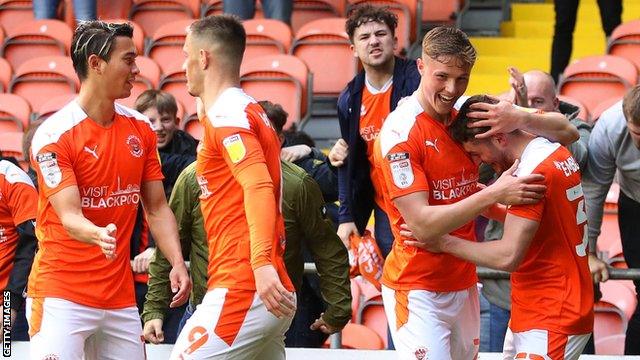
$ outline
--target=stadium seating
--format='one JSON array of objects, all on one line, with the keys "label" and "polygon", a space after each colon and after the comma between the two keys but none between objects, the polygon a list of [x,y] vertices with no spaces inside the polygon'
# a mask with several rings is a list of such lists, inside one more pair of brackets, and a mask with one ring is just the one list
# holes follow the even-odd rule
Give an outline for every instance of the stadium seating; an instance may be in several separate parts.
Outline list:
[{"label": "stadium seating", "polygon": [[623,312],[626,320],[629,320],[633,314],[637,304],[637,299],[633,290],[630,289],[620,281],[606,281],[608,282],[601,283],[600,286],[602,293],[602,297],[601,302],[605,302],[615,306]]},{"label": "stadium seating", "polygon": [[110,18],[103,21],[110,23],[129,23],[133,28],[133,41],[137,51],[138,51],[138,54],[144,54],[145,42],[145,35],[144,31],[140,25],[131,20],[120,18]]},{"label": "stadium seating", "polygon": [[[382,340],[376,332],[363,325],[352,323],[348,323],[342,331],[342,347],[345,349],[358,349],[381,350],[385,348]],[[329,340],[326,341],[324,346],[329,347]]]},{"label": "stadium seating", "polygon": [[625,334],[617,334],[595,339],[595,355],[624,355]]},{"label": "stadium seating", "polygon": [[344,16],[345,10],[345,1],[335,0],[293,0],[293,8],[291,21],[291,25],[294,32],[298,31],[306,24],[312,21],[320,19],[338,17]]},{"label": "stadium seating", "polygon": [[201,140],[204,134],[204,128],[195,115],[195,117],[191,116],[182,122],[182,130],[188,133],[196,139]]},{"label": "stadium seating", "polygon": [[594,326],[593,335],[596,342],[600,339],[611,335],[624,334],[626,330],[627,322],[623,311],[611,304],[604,302],[599,302],[595,304],[594,313]]},{"label": "stadium seating", "polygon": [[206,16],[222,14],[223,12],[223,0],[203,0],[202,3],[202,16],[206,17]]},{"label": "stadium seating", "polygon": [[145,33],[149,36],[153,36],[159,28],[166,24],[180,20],[192,20],[199,17],[200,6],[199,1],[195,0],[135,0],[130,11],[129,18],[142,26]]},{"label": "stadium seating", "polygon": [[25,62],[17,68],[14,79],[10,82],[9,92],[19,95],[26,99],[31,105],[33,109],[39,109],[51,96],[61,94],[72,94],[76,93],[79,87],[79,82],[72,65],[71,59],[63,56],[46,56],[31,59]]},{"label": "stadium seating", "polygon": [[0,96],[0,132],[22,132],[27,129],[31,112],[31,108],[28,102],[20,96],[14,94],[2,93]]},{"label": "stadium seating", "polygon": [[439,0],[437,1],[421,1],[422,5],[421,14],[421,19],[423,22],[434,23],[441,23],[449,25],[453,23],[465,0]]},{"label": "stadium seating", "polygon": [[0,83],[2,90],[3,91],[7,91],[8,87],[13,75],[13,71],[11,66],[6,59],[0,57]]},{"label": "stadium seating", "polygon": [[242,22],[247,35],[246,47],[244,55],[244,59],[251,59],[260,56],[283,54],[287,54],[291,45],[292,37],[291,29],[284,23],[277,20],[269,19],[253,19]]},{"label": "stadium seating", "polygon": [[22,147],[22,143],[23,133],[21,132],[0,131],[0,150],[3,156],[14,157],[24,165],[24,160]]},{"label": "stadium seating", "polygon": [[[376,6],[386,7],[398,17],[398,22],[395,34],[398,40],[398,44],[397,53],[400,54],[404,51],[408,51],[411,41],[415,39],[416,30],[414,25],[415,13],[415,2],[395,0],[350,0],[352,7],[357,5],[366,3]],[[411,9],[407,3],[412,3],[413,5]]]},{"label": "stadium seating", "polygon": [[116,1],[110,0],[97,0],[97,14],[99,19],[119,19],[128,17],[132,4],[132,0],[120,0]]},{"label": "stadium seating", "polygon": [[182,50],[185,41],[188,28],[194,20],[193,19],[183,20],[172,21],[161,26],[152,35],[149,45],[147,46],[145,55],[153,59],[166,74],[167,71],[166,66],[172,66],[175,62],[184,58]]},{"label": "stadium seating", "polygon": [[2,46],[1,56],[5,58],[12,66],[15,69],[29,59],[41,56],[61,56],[68,55],[68,50],[70,46],[73,33],[69,27],[63,21],[47,19],[45,20],[36,20],[28,21],[7,29],[6,38]]},{"label": "stadium seating", "polygon": [[348,37],[344,29],[345,18],[327,18],[313,21],[303,26],[296,35],[291,50],[291,54],[303,60],[314,75],[313,88],[313,96],[337,96],[344,86],[357,74],[357,60],[353,55]]},{"label": "stadium seating", "polygon": [[48,99],[47,101],[43,103],[41,107],[35,110],[35,121],[41,121],[45,120],[56,112],[60,110],[70,102],[78,96],[75,94],[62,94]]},{"label": "stadium seating", "polygon": [[594,110],[600,102],[602,98],[602,94],[607,94],[607,96],[617,96],[621,98],[631,87],[637,83],[638,74],[635,65],[626,59],[615,56],[607,55],[600,56],[589,56],[572,63],[565,69],[563,76],[559,83],[558,88],[560,94],[570,96],[582,101],[590,112]]},{"label": "stadium seating", "polygon": [[177,62],[173,62],[168,67],[167,65],[159,85],[159,89],[171,93],[181,104],[190,104],[194,102],[194,98],[188,93],[186,84],[187,82],[185,72],[182,68],[182,60]]},{"label": "stadium seating", "polygon": [[615,96],[613,97],[607,98],[607,99],[599,102],[597,106],[593,109],[593,111],[591,115],[591,122],[594,123],[598,120],[602,113],[607,110],[622,99],[621,97]]},{"label": "stadium seating", "polygon": [[14,28],[18,25],[24,23],[34,20],[33,9],[31,0],[0,0],[0,25],[5,29]]},{"label": "stadium seating", "polygon": [[307,116],[307,110],[311,105],[307,102],[311,99],[308,92],[311,87],[309,71],[304,63],[296,57],[285,55],[277,55],[248,59],[242,63],[240,72],[241,78],[241,86],[246,92],[257,100],[268,100],[281,105],[289,115],[285,130],[293,124],[301,121]]},{"label": "stadium seating", "polygon": [[621,23],[611,34],[607,49],[607,54],[623,57],[630,61],[640,70],[640,19]]},{"label": "stadium seating", "polygon": [[559,100],[573,105],[578,107],[579,109],[579,113],[578,117],[582,120],[586,122],[590,122],[591,116],[588,111],[586,107],[583,103],[576,99],[571,97],[560,95],[558,97]]}]

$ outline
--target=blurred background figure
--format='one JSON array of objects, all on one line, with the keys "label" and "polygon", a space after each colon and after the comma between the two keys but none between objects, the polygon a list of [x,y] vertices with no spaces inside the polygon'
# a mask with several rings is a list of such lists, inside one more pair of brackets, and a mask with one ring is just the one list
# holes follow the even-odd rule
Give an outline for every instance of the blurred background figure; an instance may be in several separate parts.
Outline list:
[{"label": "blurred background figure", "polygon": [[[61,0],[33,0],[34,17],[37,19],[54,19],[58,17],[58,7]],[[96,0],[73,0],[73,8],[75,17],[77,21],[96,20],[97,17],[96,10]]]},{"label": "blurred background figure", "polygon": [[[261,2],[264,15],[265,18],[279,20],[287,24],[291,25],[291,17],[293,5],[293,0],[262,0]],[[224,12],[226,13],[235,15],[244,20],[253,18],[255,16],[256,6],[256,0],[224,0]]]}]

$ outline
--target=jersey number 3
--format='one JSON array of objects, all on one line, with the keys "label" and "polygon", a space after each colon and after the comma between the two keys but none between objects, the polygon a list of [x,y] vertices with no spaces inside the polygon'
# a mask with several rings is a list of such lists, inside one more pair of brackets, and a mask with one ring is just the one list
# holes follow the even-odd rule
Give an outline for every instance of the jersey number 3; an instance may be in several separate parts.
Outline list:
[{"label": "jersey number 3", "polygon": [[566,194],[568,200],[572,202],[580,198],[577,208],[576,217],[576,221],[578,226],[582,226],[583,233],[582,242],[578,245],[575,246],[576,251],[577,255],[581,257],[586,256],[586,251],[588,244],[588,235],[586,226],[587,218],[585,207],[585,202],[582,189],[581,184],[579,184],[571,188],[567,189]]}]

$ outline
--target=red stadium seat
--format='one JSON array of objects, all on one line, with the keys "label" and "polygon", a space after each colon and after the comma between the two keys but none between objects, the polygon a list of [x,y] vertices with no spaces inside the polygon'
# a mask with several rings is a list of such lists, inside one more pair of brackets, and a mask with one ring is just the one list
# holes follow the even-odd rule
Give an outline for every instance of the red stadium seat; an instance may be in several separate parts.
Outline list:
[{"label": "red stadium seat", "polygon": [[191,117],[183,121],[183,130],[188,133],[196,139],[201,140],[204,134],[204,128],[197,117]]},{"label": "red stadium seat", "polygon": [[61,56],[49,56],[47,57],[40,57],[28,60],[18,67],[14,78],[10,84],[9,88],[9,92],[19,95],[26,99],[31,105],[33,109],[38,109],[52,96],[62,94],[75,94],[79,88],[79,81],[74,71],[71,59]]},{"label": "red stadium seat", "polygon": [[626,59],[615,56],[607,55],[601,56],[591,56],[583,58],[572,63],[565,69],[562,77],[558,86],[559,94],[570,96],[582,101],[590,112],[593,112],[602,99],[602,94],[606,94],[611,97],[616,96],[622,98],[631,87],[637,83],[638,75],[635,65]]},{"label": "red stadium seat", "polygon": [[295,34],[306,24],[312,21],[327,18],[332,18],[345,16],[345,1],[335,0],[294,0],[291,22],[291,26]]},{"label": "red stadium seat", "polygon": [[3,91],[7,91],[9,87],[10,82],[13,75],[13,71],[11,66],[7,60],[3,58],[0,58],[0,83]]},{"label": "red stadium seat", "polygon": [[3,44],[1,56],[7,59],[14,69],[16,69],[27,60],[43,56],[54,56],[58,55],[63,56],[68,55],[68,50],[70,46],[73,32],[64,22],[57,20],[47,19],[45,20],[36,20],[25,22],[7,30],[7,36]]},{"label": "red stadium seat", "polygon": [[586,122],[590,122],[591,116],[588,111],[586,107],[583,103],[576,99],[571,97],[560,95],[558,95],[558,99],[561,101],[571,104],[579,108],[579,113],[578,118]]},{"label": "red stadium seat", "polygon": [[595,304],[594,313],[594,326],[593,335],[596,342],[600,339],[611,335],[624,334],[626,330],[627,321],[623,312],[615,306],[605,302],[599,302]]},{"label": "red stadium seat", "polygon": [[24,132],[28,127],[31,112],[31,108],[28,102],[20,96],[14,94],[2,93],[0,96],[0,132]]},{"label": "red stadium seat", "polygon": [[126,106],[132,105],[140,94],[147,90],[158,88],[160,80],[161,74],[159,66],[152,59],[142,56],[136,57],[136,63],[140,71],[140,73],[136,76],[136,80],[131,91],[131,94],[127,100],[120,101]]},{"label": "red stadium seat", "polygon": [[289,115],[285,129],[289,128],[292,123],[298,123],[306,117],[310,98],[308,92],[311,86],[309,72],[306,66],[300,59],[287,55],[276,55],[249,59],[242,64],[240,71],[242,88],[257,101],[266,100],[282,105]]},{"label": "red stadium seat", "polygon": [[204,0],[202,1],[203,5],[202,12],[203,17],[209,16],[212,15],[218,15],[223,13],[223,0]]},{"label": "red stadium seat", "polygon": [[185,72],[182,68],[182,62],[175,62],[167,67],[161,80],[159,85],[159,89],[170,93],[182,104],[191,104],[195,102],[195,99],[187,92],[187,82]]},{"label": "red stadium seat", "polygon": [[187,30],[194,20],[179,20],[170,22],[163,25],[153,34],[150,42],[146,50],[146,55],[154,60],[160,67],[167,74],[167,66],[171,67],[175,63],[183,59],[183,54],[182,49],[186,38]]},{"label": "red stadium seat", "polygon": [[133,28],[133,41],[137,51],[139,55],[144,53],[145,33],[140,25],[131,20],[120,18],[110,18],[111,19],[102,20],[109,23],[129,23]]},{"label": "red stadium seat", "polygon": [[32,0],[0,0],[0,25],[5,29],[14,28],[20,24],[34,20]]},{"label": "red stadium seat", "polygon": [[384,309],[383,303],[381,299],[368,301],[361,306],[359,317],[359,323],[375,331],[383,342],[385,348],[387,348],[388,336],[388,321]]},{"label": "red stadium seat", "polygon": [[36,121],[43,121],[61,109],[78,96],[75,94],[62,94],[49,99],[36,111]]},{"label": "red stadium seat", "polygon": [[313,96],[337,96],[344,86],[356,75],[358,62],[350,48],[350,41],[344,29],[346,18],[329,18],[313,21],[304,25],[296,35],[291,50],[291,54],[303,60],[314,75],[313,88]]},{"label": "red stadium seat", "polygon": [[145,33],[149,36],[153,36],[160,27],[172,22],[182,20],[192,20],[199,17],[200,4],[198,0],[134,0],[134,3],[130,11],[129,18],[142,26]]},{"label": "red stadium seat", "polygon": [[439,23],[452,24],[454,23],[458,13],[461,9],[464,2],[463,0],[440,0],[436,1],[419,1],[422,3],[421,16],[422,22]]},{"label": "red stadium seat", "polygon": [[599,118],[603,112],[607,110],[622,99],[621,97],[615,96],[610,98],[609,98],[600,102],[599,103],[595,108],[592,113],[591,120],[592,123],[595,123]]},{"label": "red stadium seat", "polygon": [[11,157],[15,157],[18,161],[23,162],[24,160],[22,146],[23,132],[18,132],[0,131],[0,151],[3,156]]},{"label": "red stadium seat", "polygon": [[97,0],[97,14],[99,19],[120,19],[128,17],[132,4],[132,0],[120,0],[116,1],[110,0]]},{"label": "red stadium seat", "polygon": [[[351,6],[367,3],[375,6],[386,7],[398,17],[398,22],[395,34],[398,40],[398,44],[397,53],[403,53],[403,51],[407,51],[412,42],[415,38],[416,31],[415,26],[415,1],[385,0],[350,0]],[[410,2],[413,6],[409,5]]]},{"label": "red stadium seat", "polygon": [[[385,348],[383,342],[377,333],[363,325],[351,323],[348,323],[342,331],[342,348],[347,349],[374,350],[381,350]],[[326,341],[324,347],[329,347],[329,340]]]},{"label": "red stadium seat", "polygon": [[629,320],[633,314],[637,304],[637,299],[634,292],[625,285],[619,281],[606,281],[608,282],[601,283],[600,286],[602,293],[602,297],[601,302],[605,302],[614,305],[624,313],[626,320]]},{"label": "red stadium seat", "polygon": [[626,334],[616,334],[612,335],[595,339],[594,346],[595,344],[595,355],[624,355],[624,349]]},{"label": "red stadium seat", "polygon": [[633,20],[621,24],[615,28],[610,37],[607,49],[607,54],[623,57],[630,61],[640,70],[640,20]]},{"label": "red stadium seat", "polygon": [[247,36],[244,58],[248,60],[259,56],[287,54],[291,45],[292,37],[291,29],[284,23],[280,21],[271,19],[253,19],[244,21],[243,23]]}]

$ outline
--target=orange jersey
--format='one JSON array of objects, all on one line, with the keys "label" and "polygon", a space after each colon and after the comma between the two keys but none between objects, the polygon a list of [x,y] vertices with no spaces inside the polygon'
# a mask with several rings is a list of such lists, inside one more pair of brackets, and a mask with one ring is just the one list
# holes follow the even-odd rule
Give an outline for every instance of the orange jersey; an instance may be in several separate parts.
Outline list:
[{"label": "orange jersey", "polygon": [[591,333],[593,326],[593,291],[592,278],[588,267],[585,202],[581,186],[581,178],[578,165],[566,148],[542,138],[536,138],[530,142],[523,152],[517,175],[527,175],[533,173],[544,175],[547,192],[543,201],[533,205],[511,206],[508,212],[514,215],[537,221],[540,225],[522,262],[516,271],[512,273],[512,295],[511,328],[515,333],[535,329],[543,329],[570,335]]},{"label": "orange jersey", "polygon": [[[32,143],[32,162],[38,174],[39,198],[36,234],[39,241],[39,247],[29,279],[28,294],[32,297],[55,297],[92,307],[108,309],[124,308],[135,305],[132,271],[130,265],[130,243],[141,195],[139,190],[144,182],[163,179],[156,148],[156,136],[145,116],[115,103],[114,121],[109,128],[102,127],[88,117],[75,100],[47,119],[38,129]],[[99,246],[88,244],[72,238],[64,228],[56,212],[49,201],[49,197],[70,186],[78,186],[83,216],[98,226],[104,227],[110,223],[117,225],[116,242],[116,260],[107,260]]]},{"label": "orange jersey", "polygon": [[[198,150],[196,171],[201,190],[200,200],[209,244],[208,289],[222,288],[256,290],[253,269],[271,263],[277,271],[282,283],[288,290],[293,291],[283,260],[285,242],[283,217],[281,211],[281,193],[280,142],[269,120],[260,105],[238,88],[231,88],[224,91],[210,109],[202,122],[204,126],[204,136]],[[271,208],[245,200],[242,183],[255,175],[244,170],[255,164],[265,164],[270,174],[261,180],[268,186],[275,199],[275,206]],[[250,228],[246,210],[251,206],[262,206],[260,217],[274,219],[277,226],[267,229]],[[261,219],[249,219],[257,227]]]},{"label": "orange jersey", "polygon": [[374,161],[374,142],[378,135],[384,121],[390,112],[391,97],[392,91],[392,82],[391,78],[379,91],[371,87],[365,79],[365,85],[362,94],[359,128],[360,134],[366,145],[366,150],[367,156],[370,166],[370,174],[375,193],[374,199],[377,205],[384,209],[384,201],[382,193],[382,185],[380,182],[381,177],[378,174],[378,170],[375,166]]},{"label": "orange jersey", "polygon": [[31,220],[36,218],[37,201],[37,192],[29,176],[21,169],[9,161],[4,160],[0,160],[0,289],[4,289],[7,285],[10,273],[13,267],[15,253],[18,242],[18,235],[17,226],[26,221]]},{"label": "orange jersey", "polygon": [[[392,250],[385,262],[382,281],[384,285],[397,290],[411,290],[416,289],[443,292],[464,290],[475,284],[477,280],[474,264],[445,253],[436,254],[415,247],[405,246],[400,235],[400,225],[404,223],[402,216],[393,203],[393,199],[412,193],[423,191],[428,193],[429,205],[443,205],[455,203],[477,192],[478,168],[460,145],[451,138],[445,126],[425,113],[417,100],[416,95],[412,95],[390,114],[384,124],[376,143],[376,164],[384,178],[384,190],[385,206],[390,219],[395,240]],[[475,242],[474,223],[473,220],[450,234]]]}]

